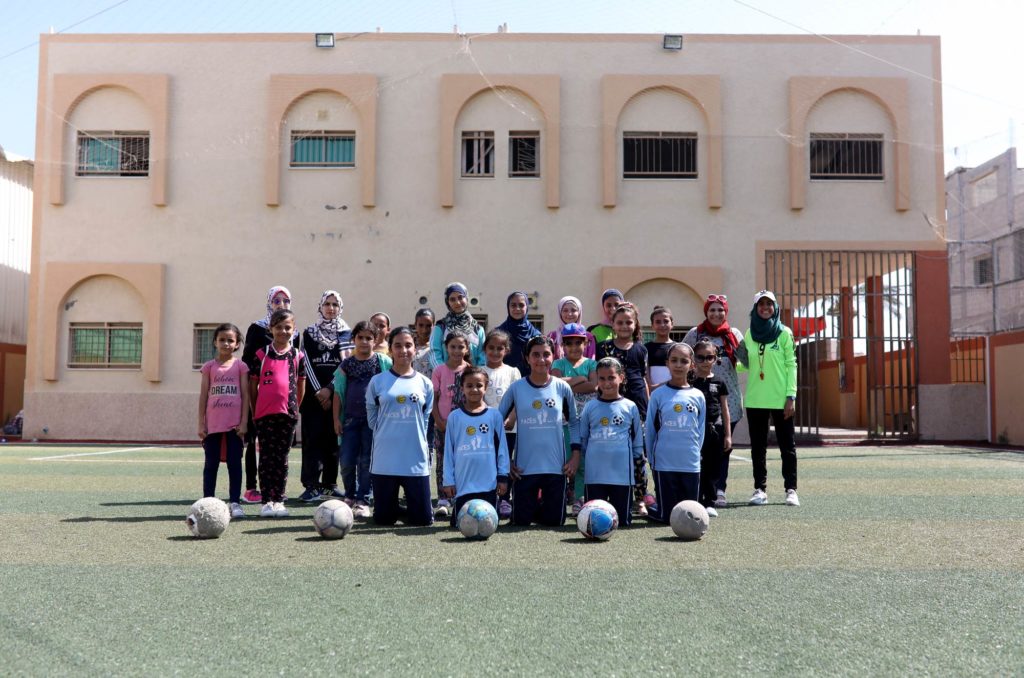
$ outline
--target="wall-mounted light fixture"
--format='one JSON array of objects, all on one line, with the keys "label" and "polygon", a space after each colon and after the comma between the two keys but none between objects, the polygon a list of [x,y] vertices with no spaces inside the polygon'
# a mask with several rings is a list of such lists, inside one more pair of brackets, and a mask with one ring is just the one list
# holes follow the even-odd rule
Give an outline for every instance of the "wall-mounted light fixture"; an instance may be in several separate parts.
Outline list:
[{"label": "wall-mounted light fixture", "polygon": [[663,37],[663,49],[673,51],[681,51],[683,46],[683,36],[678,34],[665,34]]},{"label": "wall-mounted light fixture", "polygon": [[315,44],[317,48],[333,48],[335,45],[335,37],[334,33],[315,33]]}]

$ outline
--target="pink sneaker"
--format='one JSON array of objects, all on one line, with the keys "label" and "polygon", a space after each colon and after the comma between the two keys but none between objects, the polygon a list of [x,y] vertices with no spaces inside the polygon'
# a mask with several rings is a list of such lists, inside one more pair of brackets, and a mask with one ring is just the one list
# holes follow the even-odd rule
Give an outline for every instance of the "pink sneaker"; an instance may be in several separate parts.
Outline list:
[{"label": "pink sneaker", "polygon": [[242,502],[252,504],[258,504],[262,503],[262,498],[261,494],[258,490],[250,489],[245,491],[241,498]]}]

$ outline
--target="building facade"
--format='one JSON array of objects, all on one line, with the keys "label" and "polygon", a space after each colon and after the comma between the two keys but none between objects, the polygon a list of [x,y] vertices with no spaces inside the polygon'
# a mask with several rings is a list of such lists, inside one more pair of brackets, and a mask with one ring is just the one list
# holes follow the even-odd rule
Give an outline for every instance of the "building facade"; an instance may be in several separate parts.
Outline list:
[{"label": "building facade", "polygon": [[404,323],[424,304],[443,315],[445,283],[459,279],[469,287],[473,312],[492,327],[505,319],[505,296],[514,289],[530,293],[532,314],[547,330],[557,326],[556,302],[569,293],[583,299],[585,324],[598,321],[601,289],[617,286],[647,314],[656,302],[669,306],[682,327],[701,322],[703,299],[712,292],[729,295],[732,324],[745,329],[752,292],[765,286],[794,288],[780,298],[791,323],[808,303],[796,288],[809,278],[765,263],[779,252],[902,252],[914,280],[915,319],[938,333],[914,331],[914,427],[923,437],[949,437],[948,280],[945,238],[939,40],[931,37],[685,36],[682,50],[664,49],[661,35],[379,34],[337,35],[334,48],[317,48],[311,35],[45,35],[41,37],[33,256],[26,391],[26,434],[38,438],[175,440],[193,438],[198,374],[211,325],[230,320],[243,328],[264,313],[265,290],[276,283],[290,287],[300,326],[312,322],[322,289],[340,289],[349,323],[382,310]]}]

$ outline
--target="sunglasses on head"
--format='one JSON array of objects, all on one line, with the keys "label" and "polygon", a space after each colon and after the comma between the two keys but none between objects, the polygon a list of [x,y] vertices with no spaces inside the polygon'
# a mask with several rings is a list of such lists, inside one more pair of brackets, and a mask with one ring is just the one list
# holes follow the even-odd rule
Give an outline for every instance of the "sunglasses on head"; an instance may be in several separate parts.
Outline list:
[{"label": "sunglasses on head", "polygon": [[707,296],[707,301],[712,302],[720,302],[724,303],[727,302],[727,296],[719,294],[711,294]]}]

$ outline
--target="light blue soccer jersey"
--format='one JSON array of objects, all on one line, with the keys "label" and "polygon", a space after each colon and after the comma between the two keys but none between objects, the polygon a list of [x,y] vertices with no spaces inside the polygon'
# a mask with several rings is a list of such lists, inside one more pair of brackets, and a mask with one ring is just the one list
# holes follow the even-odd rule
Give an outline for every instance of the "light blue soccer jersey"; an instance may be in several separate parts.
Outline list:
[{"label": "light blue soccer jersey", "polygon": [[488,408],[478,413],[470,413],[461,408],[451,411],[446,425],[443,477],[443,485],[456,487],[456,496],[494,491],[499,478],[507,482],[510,460],[504,428],[504,421],[497,409]]},{"label": "light blue soccer jersey", "polygon": [[373,376],[366,390],[366,407],[368,423],[373,434],[371,473],[382,475],[413,476],[429,476],[429,460],[426,441],[427,423],[433,403],[433,389],[430,380],[418,373],[400,377],[391,370]]},{"label": "light blue soccer jersey", "polygon": [[704,438],[706,414],[706,402],[700,390],[694,387],[676,388],[667,383],[652,392],[645,426],[649,460],[653,469],[657,471],[700,472],[700,453]]},{"label": "light blue soccer jersey", "polygon": [[587,402],[580,417],[580,434],[584,460],[584,478],[586,484],[632,485],[634,477],[634,460],[642,458],[643,450],[643,426],[636,405],[629,399],[621,397],[613,401],[594,399]]},{"label": "light blue soccer jersey", "polygon": [[561,379],[551,377],[543,387],[534,386],[528,378],[521,379],[513,384],[503,397],[499,409],[504,418],[515,407],[517,428],[515,464],[523,469],[523,475],[546,474],[561,474],[565,459],[563,427],[567,423],[570,431],[570,444],[575,449],[579,448],[579,420],[571,387]]}]

